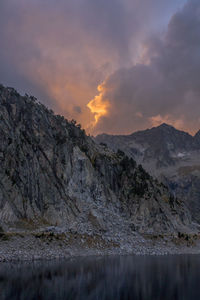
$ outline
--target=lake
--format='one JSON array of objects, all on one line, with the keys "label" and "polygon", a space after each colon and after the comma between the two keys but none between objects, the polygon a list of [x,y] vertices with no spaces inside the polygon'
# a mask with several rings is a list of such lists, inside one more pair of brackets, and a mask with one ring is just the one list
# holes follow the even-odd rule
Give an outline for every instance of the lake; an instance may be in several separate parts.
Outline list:
[{"label": "lake", "polygon": [[60,300],[64,299],[71,300],[81,300],[85,299],[94,300],[120,300],[124,299],[143,300],[194,300],[200,299],[200,255],[181,255],[179,256],[132,256],[92,257],[71,259],[64,261],[52,261],[46,262],[42,261],[30,263],[6,263],[0,264],[0,300]]}]

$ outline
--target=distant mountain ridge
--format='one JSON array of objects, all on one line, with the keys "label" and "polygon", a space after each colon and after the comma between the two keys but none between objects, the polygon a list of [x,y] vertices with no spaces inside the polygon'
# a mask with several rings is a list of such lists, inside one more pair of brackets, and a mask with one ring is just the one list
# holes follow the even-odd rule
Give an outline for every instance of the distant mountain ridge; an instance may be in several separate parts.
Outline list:
[{"label": "distant mountain ridge", "polygon": [[164,185],[160,184],[149,175],[141,166],[137,166],[134,160],[126,156],[121,152],[116,153],[97,144],[78,126],[66,120],[61,116],[55,115],[33,97],[22,96],[13,89],[0,86],[0,225],[4,228],[15,228],[19,226],[23,228],[31,224],[37,228],[48,226],[58,226],[83,234],[99,234],[103,237],[109,236],[122,242],[122,238],[131,240],[133,232],[157,234],[162,231],[166,233],[191,230],[190,214],[181,201],[173,197]]},{"label": "distant mountain ridge", "polygon": [[192,213],[194,219],[200,221],[200,130],[193,136],[183,131],[177,130],[173,126],[165,124],[142,131],[139,131],[129,135],[109,135],[105,134],[99,135],[94,139],[99,143],[103,143],[106,144],[114,150],[120,149],[126,153],[130,157],[134,158],[139,163],[151,174],[156,177],[168,186],[174,195],[184,200],[186,204]]}]

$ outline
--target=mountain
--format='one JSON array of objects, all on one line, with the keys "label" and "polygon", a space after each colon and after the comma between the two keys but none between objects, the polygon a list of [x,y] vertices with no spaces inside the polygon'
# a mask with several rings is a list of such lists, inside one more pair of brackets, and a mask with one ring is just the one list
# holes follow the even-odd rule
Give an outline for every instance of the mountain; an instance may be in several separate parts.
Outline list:
[{"label": "mountain", "polygon": [[199,148],[200,148],[200,129],[195,135],[194,137],[195,141]]},{"label": "mountain", "polygon": [[21,96],[13,89],[0,86],[0,224],[3,231],[13,232],[17,230],[44,230],[50,228],[60,228],[69,234],[77,234],[74,243],[81,240],[87,236],[87,242],[93,245],[95,238],[101,239],[101,243],[108,245],[117,245],[124,247],[129,243],[131,251],[137,248],[136,241],[144,234],[176,234],[180,232],[191,232],[195,228],[191,221],[190,215],[182,201],[173,196],[164,185],[155,180],[139,165],[133,159],[127,157],[121,150],[116,153],[104,146],[95,143],[92,138],[88,137],[75,121],[68,122],[64,117],[55,114],[40,103],[33,97]]},{"label": "mountain", "polygon": [[184,200],[188,208],[191,212],[194,220],[200,222],[200,130],[194,137],[187,133],[179,130],[167,124],[161,124],[163,125],[142,131],[136,132],[130,135],[125,136],[109,135],[103,134],[96,137],[96,141],[99,143],[105,143],[114,150],[120,149],[130,157],[134,159],[143,166],[145,170],[165,184],[167,185],[174,196]]}]

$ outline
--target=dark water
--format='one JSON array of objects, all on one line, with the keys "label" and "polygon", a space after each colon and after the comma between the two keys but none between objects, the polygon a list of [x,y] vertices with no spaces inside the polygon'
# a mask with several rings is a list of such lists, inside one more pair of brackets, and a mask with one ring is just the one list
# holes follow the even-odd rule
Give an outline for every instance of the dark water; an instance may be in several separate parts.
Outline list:
[{"label": "dark water", "polygon": [[129,257],[85,258],[74,259],[69,261],[45,262],[40,262],[29,264],[0,264],[0,300],[60,300],[64,299],[71,300],[84,299],[115,300],[122,299],[145,300],[176,300],[196,300],[200,299],[200,256],[175,256],[153,257],[143,257],[127,256]]}]

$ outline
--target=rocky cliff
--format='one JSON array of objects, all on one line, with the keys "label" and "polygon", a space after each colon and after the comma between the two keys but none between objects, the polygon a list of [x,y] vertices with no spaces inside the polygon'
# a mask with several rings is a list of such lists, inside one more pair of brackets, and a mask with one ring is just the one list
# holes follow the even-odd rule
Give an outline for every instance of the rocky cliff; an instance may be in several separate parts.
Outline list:
[{"label": "rocky cliff", "polygon": [[168,124],[163,124],[161,125],[147,130],[136,132],[130,135],[124,136],[115,136],[103,134],[96,137],[96,141],[100,143],[105,143],[115,151],[119,148],[125,152],[128,156],[133,158],[139,163],[152,175],[168,186],[171,192],[176,197],[183,200],[192,214],[192,216],[196,221],[200,222],[200,131],[194,137],[187,133],[176,129]]},{"label": "rocky cliff", "polygon": [[142,167],[137,165],[133,159],[128,157],[122,152],[114,153],[106,147],[96,144],[74,121],[70,122],[63,117],[53,113],[33,97],[21,96],[13,89],[0,86],[0,220],[2,228],[38,228],[48,226],[58,226],[80,233],[110,235],[120,234],[124,236],[133,232],[146,233],[168,233],[182,231],[186,232],[191,229],[190,216],[187,210],[181,201],[171,195],[165,186],[152,178]]}]

